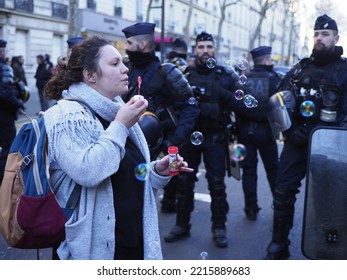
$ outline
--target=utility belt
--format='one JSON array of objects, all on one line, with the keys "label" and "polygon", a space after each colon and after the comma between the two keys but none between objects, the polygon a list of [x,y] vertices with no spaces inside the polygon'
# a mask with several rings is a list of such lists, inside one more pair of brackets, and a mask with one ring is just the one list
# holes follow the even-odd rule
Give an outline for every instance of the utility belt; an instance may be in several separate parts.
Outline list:
[{"label": "utility belt", "polygon": [[251,135],[255,134],[255,132],[259,127],[263,129],[271,128],[270,127],[270,125],[268,121],[266,120],[261,120],[257,121],[253,120],[244,120],[242,119],[239,124],[240,130],[244,131],[246,130],[248,135],[249,134]]},{"label": "utility belt", "polygon": [[214,129],[216,128],[213,128],[209,129],[201,129],[198,131],[202,133],[204,137],[210,137],[217,136],[219,137],[224,135],[224,131],[222,129],[218,130]]},{"label": "utility belt", "polygon": [[267,119],[253,118],[255,119],[251,118],[238,118],[238,120],[237,120],[240,124],[255,123],[260,123],[258,124],[264,123],[268,123],[268,120]]}]

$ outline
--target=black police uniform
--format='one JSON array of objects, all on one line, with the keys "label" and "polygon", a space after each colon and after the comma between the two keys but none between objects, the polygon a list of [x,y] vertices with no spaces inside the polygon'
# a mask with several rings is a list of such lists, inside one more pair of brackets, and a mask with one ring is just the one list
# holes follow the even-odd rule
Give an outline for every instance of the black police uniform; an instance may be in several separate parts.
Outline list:
[{"label": "black police uniform", "polygon": [[[199,107],[195,104],[190,104],[188,99],[192,97],[192,90],[187,80],[180,70],[172,63],[161,63],[153,51],[148,53],[127,51],[128,59],[124,59],[124,63],[129,69],[129,92],[122,98],[126,103],[133,96],[139,93],[139,88],[138,77],[141,77],[140,94],[149,101],[147,110],[159,117],[163,128],[163,142],[161,146],[150,147],[151,158],[155,159],[161,149],[166,149],[167,153],[167,147],[172,145],[179,146],[190,134],[194,125],[199,112]],[[151,23],[138,23],[122,30],[127,38],[135,36],[148,34],[153,35],[155,25]],[[150,136],[151,131],[144,132],[146,139]],[[167,135],[166,131],[175,131]]]},{"label": "black police uniform", "polygon": [[245,212],[249,220],[255,220],[257,213],[260,209],[257,202],[257,174],[258,152],[259,151],[267,176],[271,191],[275,188],[278,163],[278,150],[276,140],[272,135],[271,128],[267,118],[269,110],[268,98],[277,92],[276,88],[280,80],[279,75],[273,71],[273,65],[255,65],[253,69],[247,74],[247,83],[245,89],[245,94],[250,94],[255,97],[258,102],[258,106],[247,110],[239,106],[235,110],[238,126],[238,142],[244,145],[247,151],[247,155],[244,160],[240,162],[242,169],[242,181],[245,203]]},{"label": "black police uniform", "polygon": [[[342,47],[335,46],[333,53],[323,55],[313,50],[311,56],[302,60],[289,71],[280,85],[279,89],[284,90],[290,89],[296,98],[296,106],[292,114],[292,126],[284,132],[285,137],[285,141],[279,164],[278,173],[278,180],[275,188],[273,201],[274,209],[272,240],[267,249],[267,254],[265,259],[287,259],[290,255],[288,248],[290,242],[288,238],[289,232],[293,225],[296,195],[306,174],[309,133],[316,127],[321,126],[341,126],[346,122],[347,110],[347,59],[340,57],[343,53]],[[329,29],[338,30],[334,21],[335,26],[330,27],[331,19],[325,15],[318,18],[316,22],[315,29]],[[330,117],[334,115],[330,113],[328,119],[326,116],[326,111],[331,112],[336,112],[336,118]]]},{"label": "black police uniform", "polygon": [[16,134],[15,120],[17,119],[17,112],[19,108],[24,109],[23,102],[19,97],[18,91],[14,83],[13,77],[13,71],[11,67],[5,64],[4,58],[0,58],[0,183],[1,183],[4,173],[6,162],[10,147]]},{"label": "black police uniform", "polygon": [[[180,71],[184,72],[188,65],[186,61],[187,57],[187,49],[188,51],[187,45],[182,38],[176,38],[173,43],[173,47],[172,51],[168,53],[166,62],[170,62],[177,66]],[[161,201],[161,213],[176,213],[176,204],[177,182],[177,176],[174,176],[170,181],[164,188],[163,197]],[[175,133],[175,126],[169,118],[166,126],[165,133],[165,138],[168,138],[168,135]],[[180,52],[176,52],[179,50]],[[164,151],[165,153],[168,151]]]},{"label": "black police uniform", "polygon": [[[131,69],[129,73],[129,94],[123,98],[126,103],[133,95],[138,93],[138,85],[137,80],[140,75],[142,79],[140,91],[143,96],[148,100],[148,106],[147,110],[156,114],[162,123],[163,129],[163,142],[161,147],[154,147],[154,149],[150,149],[152,159],[154,159],[161,149],[166,149],[167,153],[167,147],[172,145],[179,146],[190,134],[196,119],[199,113],[199,107],[195,104],[189,104],[189,100],[192,96],[192,91],[187,80],[176,66],[170,63],[161,64],[154,54],[148,55],[149,61],[144,65],[139,65],[135,62],[125,62],[125,65]],[[174,133],[167,134],[166,132],[174,130]]]},{"label": "black police uniform", "polygon": [[194,169],[194,173],[180,173],[178,178],[177,197],[177,209],[176,224],[169,234],[164,238],[166,242],[173,242],[185,236],[189,236],[190,226],[190,215],[194,207],[194,190],[197,172],[203,155],[206,172],[206,178],[208,182],[208,187],[211,197],[211,213],[212,229],[215,245],[219,247],[223,247],[227,246],[227,240],[225,235],[227,215],[229,210],[224,179],[226,172],[225,156],[226,150],[225,139],[225,117],[224,112],[229,110],[233,107],[236,100],[232,92],[235,88],[236,81],[238,80],[238,76],[234,70],[225,68],[221,66],[217,66],[211,70],[204,65],[199,66],[196,60],[196,67],[189,66],[186,71],[187,78],[191,86],[195,88],[195,97],[200,107],[200,114],[197,123],[193,130],[203,133],[203,142],[199,145],[194,145],[189,139],[180,147],[180,153],[188,163],[190,167]]}]

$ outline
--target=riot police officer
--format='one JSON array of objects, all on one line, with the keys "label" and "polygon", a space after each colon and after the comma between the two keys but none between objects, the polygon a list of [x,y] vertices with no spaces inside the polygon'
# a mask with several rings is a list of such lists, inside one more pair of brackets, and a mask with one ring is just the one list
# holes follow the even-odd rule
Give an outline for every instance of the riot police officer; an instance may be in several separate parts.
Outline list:
[{"label": "riot police officer", "polygon": [[242,184],[244,195],[245,210],[246,215],[249,220],[256,220],[258,211],[261,209],[258,205],[257,198],[257,174],[258,150],[264,165],[271,191],[273,191],[276,181],[278,162],[278,152],[276,140],[272,135],[271,128],[268,121],[267,115],[269,111],[269,107],[268,103],[269,97],[276,93],[276,88],[280,80],[280,76],[273,70],[273,66],[271,54],[272,47],[267,46],[260,46],[250,51],[255,66],[247,74],[247,82],[245,88],[245,94],[251,94],[258,102],[258,106],[248,111],[241,107],[238,111],[239,105],[235,110],[238,126],[238,142],[243,144],[247,150],[247,155],[241,163],[242,173]]},{"label": "riot police officer", "polygon": [[[188,50],[187,43],[182,38],[178,37],[173,41],[172,46],[172,50],[168,53],[166,62],[174,63],[183,73],[188,65],[186,61],[188,54]],[[177,179],[177,175],[170,180],[170,181],[164,188],[163,198],[161,201],[161,213],[176,213],[176,201]],[[172,134],[175,130],[175,125],[171,122],[167,122],[164,134],[164,138],[168,138],[168,135]]]},{"label": "riot police officer", "polygon": [[[154,32],[155,24],[146,22],[142,22],[127,27],[122,30],[127,39],[126,44],[126,52],[128,56],[124,62],[129,69],[129,93],[122,98],[127,101],[136,94],[140,94],[148,100],[148,110],[152,114],[147,114],[141,119],[139,123],[143,130],[149,146],[152,159],[156,158],[162,149],[166,150],[170,145],[179,146],[190,134],[199,112],[199,107],[195,104],[190,104],[188,99],[192,97],[192,90],[187,80],[179,69],[173,63],[165,63],[161,64],[154,51]],[[162,127],[162,133],[169,126],[174,125],[174,132],[163,139],[163,133],[155,138],[151,129],[151,125],[147,125],[149,118],[152,120],[159,120]],[[142,124],[146,121],[146,125]]]},{"label": "riot police officer", "polygon": [[[325,14],[316,19],[314,27],[314,45],[312,53],[309,58],[304,58],[289,71],[280,84],[279,89],[283,91],[284,100],[289,100],[288,95],[292,94],[295,99],[295,105],[291,113],[291,127],[284,131],[285,140],[283,150],[281,154],[278,170],[277,183],[275,188],[273,201],[274,209],[272,239],[267,249],[266,259],[286,259],[290,257],[289,246],[290,242],[288,236],[293,225],[295,201],[302,180],[306,175],[309,134],[316,126],[340,126],[345,121],[347,113],[347,59],[342,57],[343,51],[342,47],[336,45],[339,39],[336,21]],[[281,123],[282,116],[278,115],[277,123]]]},{"label": "riot police officer", "polygon": [[13,71],[11,67],[5,64],[5,60],[7,41],[0,39],[0,132],[0,183],[1,183],[4,173],[7,158],[11,144],[16,135],[15,121],[17,118],[17,112],[19,108],[24,109],[23,103],[23,99],[20,98],[20,94],[14,82],[14,76]]},{"label": "riot police officer", "polygon": [[226,139],[225,134],[225,123],[224,112],[230,110],[236,100],[232,92],[238,79],[237,73],[232,69],[213,64],[215,52],[214,39],[212,35],[202,31],[196,38],[196,46],[195,51],[196,57],[194,65],[187,68],[185,73],[191,86],[195,88],[195,97],[200,107],[200,114],[193,130],[202,133],[203,139],[203,143],[187,140],[180,148],[180,153],[195,171],[187,176],[179,173],[177,189],[176,223],[170,233],[164,237],[166,242],[173,242],[189,236],[191,227],[190,220],[190,216],[194,206],[194,187],[199,166],[201,162],[201,157],[203,154],[206,171],[206,178],[208,182],[208,187],[211,197],[211,218],[212,224],[211,228],[214,244],[218,247],[226,247],[228,243],[226,228],[227,215],[229,208],[226,195],[224,178],[226,173],[225,158],[225,143]]}]

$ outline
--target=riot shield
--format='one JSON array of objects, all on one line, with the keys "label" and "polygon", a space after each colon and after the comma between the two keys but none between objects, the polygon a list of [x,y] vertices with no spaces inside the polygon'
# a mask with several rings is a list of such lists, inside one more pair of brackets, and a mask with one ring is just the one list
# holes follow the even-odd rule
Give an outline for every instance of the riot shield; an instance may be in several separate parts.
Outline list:
[{"label": "riot shield", "polygon": [[233,177],[237,180],[241,180],[241,173],[240,166],[239,162],[232,159],[230,155],[234,144],[237,144],[237,133],[236,116],[234,112],[224,112],[224,124],[226,128],[224,131],[226,140],[225,141],[225,152],[226,168],[228,177]]},{"label": "riot shield", "polygon": [[347,144],[347,129],[328,127],[321,127],[315,129],[312,133],[310,139],[307,170],[303,222],[302,245],[302,252],[308,259],[328,259],[332,260],[341,259],[347,259]]},{"label": "riot shield", "polygon": [[240,162],[234,160],[230,157],[231,151],[233,148],[232,146],[235,144],[237,144],[237,142],[233,143],[229,143],[228,146],[229,155],[228,158],[230,164],[228,176],[231,177],[231,176],[235,178],[236,180],[240,181],[241,179],[241,173]]}]

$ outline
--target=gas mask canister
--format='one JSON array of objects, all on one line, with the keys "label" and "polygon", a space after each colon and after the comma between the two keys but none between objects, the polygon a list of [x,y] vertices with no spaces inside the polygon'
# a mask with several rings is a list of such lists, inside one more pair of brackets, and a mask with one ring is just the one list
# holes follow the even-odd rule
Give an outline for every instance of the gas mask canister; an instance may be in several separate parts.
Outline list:
[{"label": "gas mask canister", "polygon": [[320,112],[320,120],[326,122],[333,122],[336,120],[337,112],[337,107],[339,100],[339,96],[338,91],[335,86],[323,85],[321,87],[322,100],[323,106]]}]

